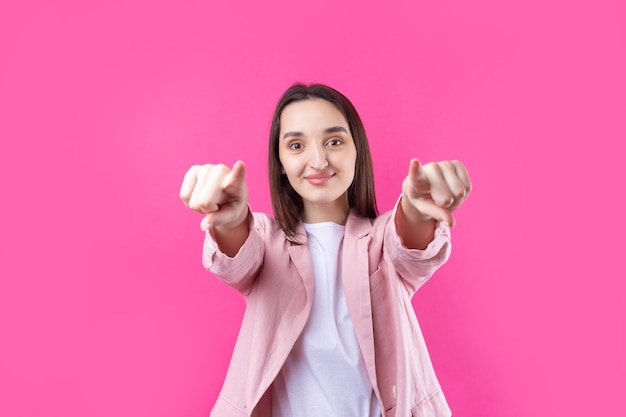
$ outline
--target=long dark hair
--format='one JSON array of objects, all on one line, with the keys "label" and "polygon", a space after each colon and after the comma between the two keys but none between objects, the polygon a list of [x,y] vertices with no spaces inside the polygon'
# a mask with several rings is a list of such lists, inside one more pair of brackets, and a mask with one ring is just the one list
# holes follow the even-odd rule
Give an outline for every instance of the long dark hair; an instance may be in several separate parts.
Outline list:
[{"label": "long dark hair", "polygon": [[373,169],[367,136],[361,120],[353,104],[340,92],[328,86],[320,84],[307,85],[298,83],[286,90],[279,100],[275,109],[271,125],[268,157],[269,161],[269,180],[272,206],[275,218],[279,226],[288,237],[294,237],[296,226],[300,222],[304,207],[302,199],[289,183],[287,176],[283,174],[279,154],[280,119],[285,107],[292,103],[305,100],[323,99],[334,105],[344,116],[348,124],[357,152],[354,180],[348,189],[348,199],[350,208],[354,209],[362,217],[375,218],[378,214],[375,195]]}]

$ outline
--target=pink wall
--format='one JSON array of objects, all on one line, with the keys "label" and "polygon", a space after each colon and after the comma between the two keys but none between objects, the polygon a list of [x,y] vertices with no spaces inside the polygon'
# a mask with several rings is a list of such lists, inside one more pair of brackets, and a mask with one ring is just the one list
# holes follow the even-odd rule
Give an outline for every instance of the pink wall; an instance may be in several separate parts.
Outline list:
[{"label": "pink wall", "polygon": [[470,168],[475,190],[457,216],[452,259],[414,299],[440,380],[456,416],[498,417],[616,415],[623,409],[626,296],[623,145],[626,135],[626,9],[624,1],[389,1],[377,2],[322,0],[307,3],[247,1],[102,1],[5,1],[0,7],[0,173],[2,196],[0,231],[0,417],[206,416],[218,393],[242,315],[243,301],[201,268],[200,216],[186,210],[177,197],[184,170],[193,163],[247,161],[253,209],[270,211],[265,164],[267,134],[273,105],[282,91],[294,81],[320,81],[335,86],[351,98],[360,111],[372,142],[380,208],[391,208],[412,155],[425,161],[458,158]]}]

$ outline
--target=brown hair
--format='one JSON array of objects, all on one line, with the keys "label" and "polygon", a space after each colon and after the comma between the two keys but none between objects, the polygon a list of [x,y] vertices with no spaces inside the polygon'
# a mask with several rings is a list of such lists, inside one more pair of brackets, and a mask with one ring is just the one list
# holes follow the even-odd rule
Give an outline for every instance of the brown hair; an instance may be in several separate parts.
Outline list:
[{"label": "brown hair", "polygon": [[353,104],[340,92],[330,87],[320,84],[307,85],[298,83],[286,90],[279,100],[275,109],[271,125],[268,157],[269,161],[269,181],[272,206],[275,218],[279,226],[288,237],[294,237],[296,226],[300,221],[303,210],[303,202],[301,197],[291,186],[286,175],[282,174],[282,167],[279,157],[280,118],[285,107],[292,103],[305,100],[322,99],[331,103],[342,113],[348,124],[357,152],[354,180],[348,189],[348,199],[350,208],[354,209],[362,217],[375,218],[378,214],[375,195],[373,169],[367,136],[361,120]]}]

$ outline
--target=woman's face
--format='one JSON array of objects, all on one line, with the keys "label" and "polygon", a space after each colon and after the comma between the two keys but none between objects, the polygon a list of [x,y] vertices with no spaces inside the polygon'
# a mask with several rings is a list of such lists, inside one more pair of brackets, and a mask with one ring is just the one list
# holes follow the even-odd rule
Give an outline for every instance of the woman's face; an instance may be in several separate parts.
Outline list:
[{"label": "woman's face", "polygon": [[347,190],[354,180],[357,151],[348,124],[341,112],[331,103],[322,99],[312,99],[292,103],[284,108],[280,118],[279,149],[279,159],[291,185],[302,198],[304,205],[303,221],[308,222],[323,221],[328,217],[334,218],[336,214],[347,214],[349,207],[347,196]]}]

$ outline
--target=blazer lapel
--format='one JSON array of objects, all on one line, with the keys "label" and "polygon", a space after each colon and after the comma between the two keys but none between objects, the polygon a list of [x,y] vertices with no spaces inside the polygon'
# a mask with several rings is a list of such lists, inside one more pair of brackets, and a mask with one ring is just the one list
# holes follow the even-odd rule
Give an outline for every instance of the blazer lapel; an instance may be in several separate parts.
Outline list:
[{"label": "blazer lapel", "polygon": [[370,219],[360,217],[355,212],[351,211],[347,221],[343,244],[342,265],[342,277],[348,310],[353,323],[355,332],[367,369],[368,375],[376,393],[378,395],[375,360],[373,325],[369,281],[369,266],[368,249],[372,227]]},{"label": "blazer lapel", "polygon": [[307,235],[303,223],[299,223],[296,229],[296,233],[295,240],[302,244],[292,244],[289,248],[289,255],[299,274],[305,289],[307,298],[307,311],[309,310],[313,300],[314,284],[314,272],[311,258],[309,250]]}]

